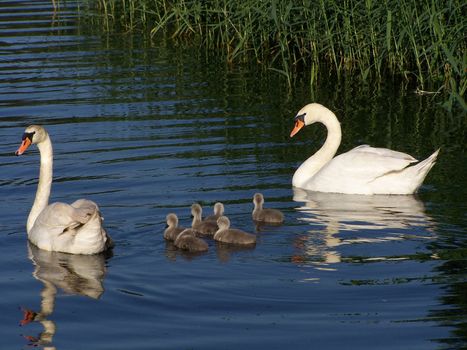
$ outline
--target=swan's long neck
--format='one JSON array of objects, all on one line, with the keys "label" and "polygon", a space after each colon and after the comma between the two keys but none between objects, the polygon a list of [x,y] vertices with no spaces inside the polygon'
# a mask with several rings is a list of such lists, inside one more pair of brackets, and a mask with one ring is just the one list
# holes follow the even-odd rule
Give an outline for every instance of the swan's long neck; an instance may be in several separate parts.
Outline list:
[{"label": "swan's long neck", "polygon": [[316,118],[316,121],[324,124],[328,131],[326,140],[323,146],[314,154],[310,157],[298,168],[293,177],[292,182],[293,186],[297,187],[301,187],[310,179],[326,164],[333,158],[340,144],[342,135],[340,124],[335,115],[331,111],[326,109],[321,115]]},{"label": "swan's long neck", "polygon": [[39,181],[34,202],[27,221],[27,232],[30,232],[39,214],[47,207],[51,190],[52,179],[53,175],[53,153],[52,144],[48,135],[45,140],[37,144],[40,154],[40,168]]}]

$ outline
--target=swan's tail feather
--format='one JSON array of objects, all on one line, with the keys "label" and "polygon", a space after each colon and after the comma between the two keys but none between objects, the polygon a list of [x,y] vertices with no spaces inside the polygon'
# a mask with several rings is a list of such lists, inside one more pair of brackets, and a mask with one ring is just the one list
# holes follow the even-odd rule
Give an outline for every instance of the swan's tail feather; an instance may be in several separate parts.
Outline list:
[{"label": "swan's tail feather", "polygon": [[424,160],[415,166],[418,170],[419,173],[425,173],[425,175],[426,175],[435,163],[440,150],[441,149],[437,149],[434,153]]},{"label": "swan's tail feather", "polygon": [[424,160],[417,164],[412,167],[413,171],[415,171],[415,176],[417,180],[417,185],[416,190],[420,187],[426,177],[428,173],[435,164],[436,162],[437,157],[439,153],[440,149],[437,149],[434,153]]},{"label": "swan's tail feather", "polygon": [[114,248],[115,246],[115,244],[113,240],[109,234],[108,236],[108,234],[104,228],[102,228],[102,233],[105,237],[106,241],[105,242],[105,246],[104,250],[108,250]]}]

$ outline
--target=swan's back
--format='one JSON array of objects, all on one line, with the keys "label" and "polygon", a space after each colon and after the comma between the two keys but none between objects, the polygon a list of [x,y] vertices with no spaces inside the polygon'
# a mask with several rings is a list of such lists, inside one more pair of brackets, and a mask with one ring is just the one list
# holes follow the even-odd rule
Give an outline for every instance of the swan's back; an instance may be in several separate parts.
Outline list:
[{"label": "swan's back", "polygon": [[[331,160],[318,172],[304,184],[303,188],[314,191],[353,194],[410,194],[415,192],[419,187],[436,160],[438,150],[424,162],[410,166],[418,160],[407,154],[382,148],[374,148],[366,145],[362,145],[337,156]],[[430,166],[424,166],[428,160]]]},{"label": "swan's back", "polygon": [[41,249],[52,251],[57,251],[74,254],[94,254],[102,252],[113,245],[113,243],[102,226],[102,218],[99,210],[97,206],[94,202],[87,200],[80,200],[69,205],[65,203],[57,202],[49,205],[40,213],[28,235],[29,240],[35,245]]}]

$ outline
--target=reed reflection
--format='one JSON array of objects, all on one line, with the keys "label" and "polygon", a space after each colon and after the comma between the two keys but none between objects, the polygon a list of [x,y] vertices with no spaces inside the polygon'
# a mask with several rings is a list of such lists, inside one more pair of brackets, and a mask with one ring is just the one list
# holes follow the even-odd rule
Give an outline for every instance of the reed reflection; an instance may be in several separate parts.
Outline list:
[{"label": "reed reflection", "polygon": [[106,271],[105,262],[107,256],[103,254],[89,255],[80,255],[46,251],[38,248],[28,242],[28,255],[34,266],[33,277],[42,282],[44,287],[41,292],[41,306],[39,311],[35,311],[31,309],[23,308],[24,315],[21,325],[24,326],[32,322],[38,322],[42,325],[44,329],[37,337],[29,336],[25,336],[32,346],[41,346],[45,349],[56,349],[52,342],[56,331],[56,325],[54,321],[49,319],[53,312],[55,307],[55,300],[58,290],[70,295],[83,295],[97,300],[104,292],[103,282]]},{"label": "reed reflection", "polygon": [[[301,252],[293,256],[292,260],[298,263],[306,261],[311,261],[321,264],[330,264],[342,262],[343,258],[338,250],[339,246],[359,243],[372,244],[409,239],[418,240],[432,239],[434,235],[434,224],[431,218],[425,214],[425,209],[423,203],[415,197],[410,195],[397,196],[391,195],[378,195],[370,196],[315,192],[294,188],[294,201],[304,203],[296,209],[300,212],[299,220],[309,223],[312,228],[307,234],[299,237],[295,242],[295,247]],[[350,261],[353,259],[369,261],[395,259],[403,259],[408,257],[392,255],[388,256],[345,258]]]}]

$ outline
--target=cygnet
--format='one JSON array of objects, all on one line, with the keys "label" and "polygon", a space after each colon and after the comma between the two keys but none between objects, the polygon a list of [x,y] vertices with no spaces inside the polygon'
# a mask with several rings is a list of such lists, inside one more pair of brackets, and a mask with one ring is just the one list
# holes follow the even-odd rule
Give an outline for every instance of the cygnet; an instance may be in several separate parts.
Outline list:
[{"label": "cygnet", "polygon": [[164,239],[171,241],[174,241],[176,238],[185,228],[181,227],[178,227],[178,219],[177,215],[173,213],[169,213],[166,217],[167,227],[164,232]]},{"label": "cygnet", "polygon": [[192,229],[195,230],[198,234],[203,235],[207,235],[212,236],[217,230],[217,223],[213,221],[202,221],[202,207],[198,204],[196,203],[192,205],[191,210],[192,216],[193,214]]},{"label": "cygnet", "polygon": [[224,208],[225,210],[223,203],[219,202],[216,202],[213,209],[213,215],[211,215],[205,218],[204,221],[212,221],[217,222],[217,219],[222,216],[223,216],[224,212]]},{"label": "cygnet", "polygon": [[283,213],[276,209],[263,209],[264,199],[263,195],[260,193],[256,193],[253,197],[254,209],[252,213],[253,220],[260,222],[270,223],[274,223],[278,224],[284,222],[284,217]]},{"label": "cygnet", "polygon": [[191,252],[203,252],[208,250],[208,244],[203,240],[195,236],[193,229],[186,229],[180,233],[175,240],[174,244],[177,248]]},{"label": "cygnet", "polygon": [[216,221],[219,228],[215,234],[214,237],[215,240],[220,242],[238,244],[256,244],[256,236],[238,229],[230,228],[230,220],[226,216],[222,216]]}]

